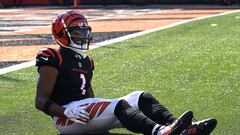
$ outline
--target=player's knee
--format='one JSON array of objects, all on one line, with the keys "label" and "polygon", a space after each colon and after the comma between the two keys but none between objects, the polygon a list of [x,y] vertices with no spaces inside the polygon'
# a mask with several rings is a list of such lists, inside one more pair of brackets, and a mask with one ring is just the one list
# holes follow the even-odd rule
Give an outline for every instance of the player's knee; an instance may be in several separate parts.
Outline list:
[{"label": "player's knee", "polygon": [[148,108],[159,104],[158,100],[150,93],[148,92],[144,92],[140,95],[138,105],[139,109],[143,111],[143,110],[147,109],[147,110],[151,108]]},{"label": "player's knee", "polygon": [[143,92],[140,96],[139,98],[139,102],[157,102],[156,98],[154,97],[153,96],[151,93],[147,92]]},{"label": "player's knee", "polygon": [[153,98],[153,95],[151,93],[147,92],[143,92],[140,96],[140,98],[145,98],[146,99]]},{"label": "player's knee", "polygon": [[114,113],[115,115],[122,124],[124,127],[133,132],[139,133],[141,130],[141,125],[138,124],[141,123],[145,118],[142,113],[139,112],[139,110],[136,110],[131,106],[129,104],[126,100],[120,100],[116,106],[116,109],[115,107]]},{"label": "player's knee", "polygon": [[139,113],[139,110],[134,109],[133,107],[129,105],[129,103],[125,100],[120,100],[116,106],[114,112],[115,116],[119,119],[121,123],[123,123],[130,120],[131,118],[132,120],[132,117],[138,113]]},{"label": "player's knee", "polygon": [[127,101],[125,100],[120,100],[117,104],[115,108],[114,113],[117,117],[118,116],[123,113],[123,111],[131,107]]}]

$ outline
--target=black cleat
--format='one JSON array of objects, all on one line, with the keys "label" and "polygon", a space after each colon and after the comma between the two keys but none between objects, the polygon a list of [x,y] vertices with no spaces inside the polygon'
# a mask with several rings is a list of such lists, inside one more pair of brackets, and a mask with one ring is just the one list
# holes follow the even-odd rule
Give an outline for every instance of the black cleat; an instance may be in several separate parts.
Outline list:
[{"label": "black cleat", "polygon": [[217,124],[217,120],[213,118],[209,118],[211,119],[207,119],[200,121],[194,123],[183,131],[181,135],[211,135],[209,134],[213,131]]},{"label": "black cleat", "polygon": [[156,130],[158,130],[155,135],[180,135],[185,129],[191,125],[193,116],[193,112],[192,111],[188,111],[184,113],[179,117],[179,118],[170,125],[166,126],[162,126],[158,129]]}]

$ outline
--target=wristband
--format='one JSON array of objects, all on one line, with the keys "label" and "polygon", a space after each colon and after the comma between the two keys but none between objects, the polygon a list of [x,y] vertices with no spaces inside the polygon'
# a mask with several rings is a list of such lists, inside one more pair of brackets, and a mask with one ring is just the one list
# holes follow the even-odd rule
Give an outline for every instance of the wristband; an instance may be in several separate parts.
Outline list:
[{"label": "wristband", "polygon": [[54,105],[54,102],[49,99],[50,100],[47,100],[44,104],[43,111],[45,114],[50,115],[49,108],[50,108],[53,103]]}]

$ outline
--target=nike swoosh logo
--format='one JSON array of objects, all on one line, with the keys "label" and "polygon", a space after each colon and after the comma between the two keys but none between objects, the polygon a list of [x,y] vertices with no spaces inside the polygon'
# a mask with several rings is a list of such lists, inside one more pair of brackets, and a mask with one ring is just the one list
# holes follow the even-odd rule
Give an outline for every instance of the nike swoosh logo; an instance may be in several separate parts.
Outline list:
[{"label": "nike swoosh logo", "polygon": [[48,61],[48,57],[41,57],[43,60]]}]

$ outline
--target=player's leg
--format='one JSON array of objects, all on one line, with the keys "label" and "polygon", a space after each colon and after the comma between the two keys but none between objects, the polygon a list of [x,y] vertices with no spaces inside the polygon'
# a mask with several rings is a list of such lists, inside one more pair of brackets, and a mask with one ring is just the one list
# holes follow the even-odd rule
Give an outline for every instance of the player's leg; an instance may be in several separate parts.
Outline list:
[{"label": "player's leg", "polygon": [[188,127],[188,128],[183,131],[181,135],[208,135],[213,131],[217,124],[217,120],[213,118],[208,118],[210,119],[205,119],[200,121],[194,122],[193,121],[192,125]]},{"label": "player's leg", "polygon": [[126,100],[133,108],[141,110],[143,113],[145,115],[157,123],[163,125],[174,122],[176,119],[168,110],[168,109],[159,103],[156,98],[153,97],[150,93],[142,91],[135,91],[125,96],[120,98]]},{"label": "player's leg", "polygon": [[138,103],[139,108],[143,113],[154,121],[158,123],[163,125],[165,124],[174,122],[176,119],[169,111],[165,106],[161,105],[157,99],[151,94],[147,92],[144,92],[140,95]]},{"label": "player's leg", "polygon": [[153,121],[138,110],[135,109],[131,106],[130,106],[128,102],[124,100],[120,100],[116,106],[114,113],[118,119],[123,125],[125,127],[129,130],[136,133],[142,133],[146,135],[178,135],[186,128],[191,124],[191,121],[193,117],[193,115],[191,111],[184,113],[180,118],[170,125],[166,126],[167,125],[160,125]]},{"label": "player's leg", "polygon": [[103,132],[109,129],[115,128],[120,125],[118,125],[118,120],[127,128],[131,131],[138,133],[143,133],[147,135],[154,134],[158,135],[162,135],[162,133],[167,133],[170,135],[178,135],[188,126],[191,121],[192,117],[192,112],[188,112],[183,115],[178,121],[168,126],[161,126],[156,123],[147,117],[142,113],[132,107],[124,100],[120,102],[118,99],[112,100],[99,99],[93,98],[95,99],[88,99],[74,102],[70,103],[67,107],[75,107],[90,104],[89,111],[91,119],[86,125],[78,124],[80,123],[75,123],[66,119],[54,118],[57,127],[61,133],[66,134],[77,134],[75,133],[82,134],[88,133]]},{"label": "player's leg", "polygon": [[96,133],[105,132],[113,128],[120,127],[121,125],[118,120],[115,116],[114,113],[114,109],[119,100],[113,99],[114,100],[102,99],[94,98],[84,99],[86,100],[75,101],[63,107],[76,107],[85,105],[89,105],[88,106],[86,111],[89,112],[90,116],[90,120],[85,125],[73,122],[67,119],[63,118],[54,117],[54,120],[57,128],[61,134],[77,134]]},{"label": "player's leg", "polygon": [[[173,123],[173,122],[178,119],[176,118],[169,112],[167,108],[160,104],[158,100],[151,95],[150,93],[141,91],[136,91],[132,93],[131,93],[123,98],[127,100],[132,107],[133,105],[136,109],[137,108],[143,112],[144,114],[145,115],[150,118],[157,123],[163,125],[169,123]],[[192,125],[187,128],[181,135],[207,135],[211,133],[216,126],[217,124],[217,120],[215,119],[206,119],[197,122],[193,122]]]},{"label": "player's leg", "polygon": [[[160,124],[173,123],[176,119],[168,110],[167,108],[166,108],[157,101],[152,95],[152,94],[145,92],[143,92],[140,96],[138,101],[139,109],[147,116],[156,122]],[[215,119],[206,119],[201,121],[195,122],[193,122],[192,125],[187,128],[181,135],[207,135],[211,133],[216,126],[217,124],[217,120]]]},{"label": "player's leg", "polygon": [[122,99],[127,101],[130,105],[131,106],[135,109],[139,110],[139,104],[138,106],[139,100],[139,99],[142,93],[144,93],[144,91],[136,91],[132,92],[128,94],[125,96],[119,98],[119,100],[123,100]]}]

